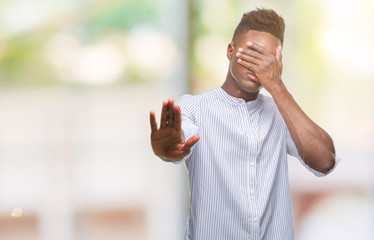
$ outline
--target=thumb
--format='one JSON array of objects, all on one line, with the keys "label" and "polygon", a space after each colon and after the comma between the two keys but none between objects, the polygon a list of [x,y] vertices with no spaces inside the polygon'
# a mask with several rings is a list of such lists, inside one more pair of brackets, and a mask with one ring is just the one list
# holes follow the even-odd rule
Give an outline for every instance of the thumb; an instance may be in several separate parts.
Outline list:
[{"label": "thumb", "polygon": [[195,135],[193,136],[186,141],[183,147],[184,150],[188,152],[189,152],[192,147],[200,140],[200,137],[197,135]]}]

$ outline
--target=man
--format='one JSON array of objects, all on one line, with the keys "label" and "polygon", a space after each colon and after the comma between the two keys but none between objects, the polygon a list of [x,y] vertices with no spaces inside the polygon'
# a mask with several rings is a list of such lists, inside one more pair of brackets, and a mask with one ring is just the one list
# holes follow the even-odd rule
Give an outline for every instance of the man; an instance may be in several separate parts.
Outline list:
[{"label": "man", "polygon": [[[151,132],[151,143],[155,154],[167,162],[185,162],[188,171],[191,194],[189,214],[185,239],[203,240],[214,239],[244,239],[287,240],[295,238],[294,226],[290,193],[288,179],[287,154],[296,156],[304,166],[318,176],[323,176],[331,172],[338,161],[336,157],[333,142],[329,135],[306,115],[291,96],[281,79],[282,67],[282,49],[285,24],[283,19],[272,10],[266,9],[258,9],[245,14],[236,29],[232,40],[227,49],[227,56],[230,62],[226,79],[222,86],[196,96],[183,95],[178,102],[180,106],[174,105],[173,98],[163,102],[160,127],[158,128],[153,110],[150,114]],[[272,98],[258,93],[263,86],[270,93]]]}]

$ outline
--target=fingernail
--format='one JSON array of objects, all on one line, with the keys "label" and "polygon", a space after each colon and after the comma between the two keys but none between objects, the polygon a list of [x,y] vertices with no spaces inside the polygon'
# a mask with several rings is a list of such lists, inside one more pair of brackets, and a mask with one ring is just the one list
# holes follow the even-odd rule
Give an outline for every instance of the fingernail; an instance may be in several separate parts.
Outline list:
[{"label": "fingernail", "polygon": [[252,42],[248,41],[247,44],[249,46],[253,45],[252,44]]},{"label": "fingernail", "polygon": [[236,54],[237,58],[238,57],[241,55],[238,51]]},{"label": "fingernail", "polygon": [[239,52],[243,52],[243,48],[239,48],[238,50]]}]

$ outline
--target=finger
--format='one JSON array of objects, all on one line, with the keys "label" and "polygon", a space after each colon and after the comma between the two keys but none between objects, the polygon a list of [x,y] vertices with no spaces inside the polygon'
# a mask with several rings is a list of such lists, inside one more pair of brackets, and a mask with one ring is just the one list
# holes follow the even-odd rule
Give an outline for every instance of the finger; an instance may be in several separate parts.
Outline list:
[{"label": "finger", "polygon": [[266,49],[263,47],[257,44],[251,42],[247,42],[247,44],[249,48],[254,50],[264,55],[267,53]]},{"label": "finger", "polygon": [[241,54],[253,57],[254,58],[261,60],[262,60],[266,57],[264,55],[256,51],[251,49],[246,49],[240,48],[239,47],[238,52]]},{"label": "finger", "polygon": [[168,102],[167,101],[163,101],[163,103],[161,115],[161,119],[160,128],[163,128],[167,126],[167,106]]},{"label": "finger", "polygon": [[258,65],[254,64],[251,63],[243,60],[239,58],[238,61],[238,63],[249,70],[250,70],[254,72],[256,72],[258,67]]},{"label": "finger", "polygon": [[192,147],[200,140],[200,137],[197,135],[195,135],[193,136],[186,141],[183,147],[183,150],[187,152],[189,152]]},{"label": "finger", "polygon": [[174,125],[174,100],[170,98],[168,101],[168,119],[167,119],[168,121],[167,126],[169,127],[173,127]]},{"label": "finger", "polygon": [[150,113],[150,120],[151,132],[153,132],[157,131],[157,123],[155,119],[155,113],[156,112],[152,111]]},{"label": "finger", "polygon": [[258,65],[260,65],[262,61],[263,60],[260,60],[251,56],[244,54],[238,52],[236,55],[238,59],[240,59],[251,64]]},{"label": "finger", "polygon": [[179,106],[177,105],[175,105],[174,108],[174,128],[179,131],[180,129],[181,131],[181,123],[182,125],[181,116],[181,111]]}]

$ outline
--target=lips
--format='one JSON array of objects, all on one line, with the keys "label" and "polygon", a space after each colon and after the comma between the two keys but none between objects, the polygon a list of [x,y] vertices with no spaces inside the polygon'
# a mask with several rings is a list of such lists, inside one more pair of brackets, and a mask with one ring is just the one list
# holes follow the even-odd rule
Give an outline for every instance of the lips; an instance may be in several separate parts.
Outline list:
[{"label": "lips", "polygon": [[258,82],[258,79],[256,75],[252,72],[249,72],[245,74],[252,80]]}]

